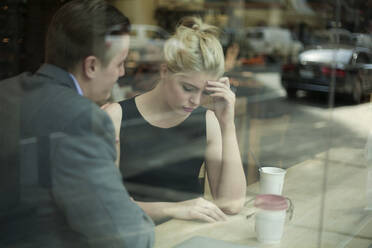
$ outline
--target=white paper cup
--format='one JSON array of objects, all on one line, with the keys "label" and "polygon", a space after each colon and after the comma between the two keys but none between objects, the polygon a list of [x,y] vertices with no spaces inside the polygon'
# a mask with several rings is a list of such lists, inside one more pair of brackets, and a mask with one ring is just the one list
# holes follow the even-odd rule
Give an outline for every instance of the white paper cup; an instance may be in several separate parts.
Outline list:
[{"label": "white paper cup", "polygon": [[268,244],[272,244],[279,243],[283,235],[285,221],[286,219],[286,212],[288,208],[288,203],[286,198],[282,196],[276,195],[257,195],[254,205],[258,210],[256,214],[255,221],[255,229],[257,236],[257,240],[262,243]]},{"label": "white paper cup", "polygon": [[282,193],[283,186],[284,182],[284,179],[286,171],[283,169],[275,167],[262,167],[259,169],[260,173],[260,194],[272,194],[281,195]]}]

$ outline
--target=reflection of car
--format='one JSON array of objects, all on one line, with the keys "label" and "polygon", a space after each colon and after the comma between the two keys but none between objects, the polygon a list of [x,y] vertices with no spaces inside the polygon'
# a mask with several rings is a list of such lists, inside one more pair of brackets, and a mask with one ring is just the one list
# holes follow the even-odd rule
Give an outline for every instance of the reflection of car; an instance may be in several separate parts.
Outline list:
[{"label": "reflection of car", "polygon": [[285,56],[287,56],[298,53],[303,47],[302,43],[294,39],[293,39],[292,35],[288,29],[286,29],[275,27],[250,27],[244,29],[244,37],[249,43],[254,53],[259,54],[275,54]]},{"label": "reflection of car", "polygon": [[364,96],[372,91],[372,67],[367,65],[372,63],[372,55],[370,50],[365,48],[359,48],[344,46],[334,47],[336,46],[327,46],[329,47],[318,48],[306,50],[299,54],[299,62],[295,64],[287,64],[282,66],[282,86],[286,89],[288,97],[295,97],[297,90],[325,92],[329,92],[333,75],[335,79],[335,93],[345,94],[349,95],[354,102],[359,102]]},{"label": "reflection of car", "polygon": [[352,33],[345,29],[337,28],[331,28],[333,29],[323,30],[318,30],[314,32],[311,39],[311,43],[312,45],[316,45],[321,44],[319,45],[326,44],[342,44],[351,45],[354,43]]},{"label": "reflection of car", "polygon": [[163,59],[163,48],[166,40],[170,37],[169,33],[160,27],[152,25],[133,24],[131,25],[130,40],[130,48],[128,56],[126,60],[125,69],[126,67],[126,76],[120,79],[119,82],[120,86],[126,85],[130,85],[134,91],[147,91],[153,87],[158,78],[159,72],[159,65]]},{"label": "reflection of car", "polygon": [[162,55],[164,43],[170,34],[160,27],[152,25],[133,24],[131,26],[130,39],[131,37],[130,46],[130,51],[134,52],[139,53],[138,59],[142,61],[155,61],[160,60]]},{"label": "reflection of car", "polygon": [[372,49],[372,35],[360,33],[353,33],[352,36],[353,40],[355,45]]},{"label": "reflection of car", "polygon": [[296,58],[298,54],[303,48],[303,44],[299,41],[293,38],[292,33],[287,29],[275,27],[247,27],[242,29],[233,29],[227,28],[223,30],[220,40],[224,50],[233,43],[237,43],[240,48],[240,56],[243,57],[250,58],[259,55],[268,55],[274,58],[277,56],[286,57],[291,59]]}]

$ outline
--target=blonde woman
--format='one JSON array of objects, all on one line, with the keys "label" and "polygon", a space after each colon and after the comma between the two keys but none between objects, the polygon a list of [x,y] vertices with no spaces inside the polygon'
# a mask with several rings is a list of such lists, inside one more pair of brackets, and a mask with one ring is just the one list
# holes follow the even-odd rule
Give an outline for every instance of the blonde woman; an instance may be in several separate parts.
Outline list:
[{"label": "blonde woman", "polygon": [[[168,218],[195,219],[210,222],[225,220],[227,214],[237,214],[241,209],[245,199],[246,183],[238,146],[234,121],[235,94],[230,90],[229,79],[222,76],[224,72],[224,58],[222,48],[216,36],[218,31],[216,27],[203,23],[200,18],[188,17],[182,20],[175,33],[166,43],[164,47],[165,62],[160,68],[160,80],[154,89],[133,98],[111,105],[107,110],[109,114],[120,128],[120,167],[127,187],[134,200],[156,223]],[[213,202],[202,198],[203,188],[198,179],[199,172],[203,161],[205,164]],[[209,101],[208,109],[201,107],[202,103]],[[190,152],[190,146],[199,153]],[[165,160],[158,159],[161,152]],[[143,192],[142,188],[151,188]],[[121,125],[117,123],[121,118]]]}]

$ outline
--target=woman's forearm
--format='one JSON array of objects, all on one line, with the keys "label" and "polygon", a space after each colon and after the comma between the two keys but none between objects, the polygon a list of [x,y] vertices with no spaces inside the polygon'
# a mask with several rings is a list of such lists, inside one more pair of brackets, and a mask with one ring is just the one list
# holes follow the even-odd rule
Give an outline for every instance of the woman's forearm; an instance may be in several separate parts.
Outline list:
[{"label": "woman's forearm", "polygon": [[168,210],[172,208],[174,204],[175,203],[167,202],[145,202],[135,201],[143,210],[149,217],[151,217],[154,222],[162,221],[173,217]]},{"label": "woman's forearm", "polygon": [[237,139],[236,135],[235,124],[233,123],[229,123],[221,125],[222,145],[222,164],[220,174],[220,178],[217,192],[216,196],[220,206],[227,212],[235,213],[239,212],[244,203],[245,199],[246,189],[246,180],[241,160]]},{"label": "woman's forearm", "polygon": [[180,202],[139,202],[135,201],[144,211],[148,215],[152,218],[155,223],[166,220],[170,218],[183,219],[187,220],[190,219],[196,219],[208,222],[211,222],[225,220],[226,218],[225,214],[213,203],[200,197],[197,198]]}]

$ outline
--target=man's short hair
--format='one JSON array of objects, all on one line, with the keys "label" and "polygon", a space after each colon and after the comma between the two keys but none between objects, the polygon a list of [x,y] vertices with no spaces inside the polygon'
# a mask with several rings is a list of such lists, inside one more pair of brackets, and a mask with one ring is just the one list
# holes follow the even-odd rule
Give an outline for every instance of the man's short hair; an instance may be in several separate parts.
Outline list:
[{"label": "man's short hair", "polygon": [[105,40],[107,36],[128,34],[130,30],[130,24],[129,20],[124,14],[114,7],[103,0],[74,0],[67,3],[60,8],[53,17],[48,30],[46,38],[46,42],[45,59],[46,63],[52,64],[67,70],[72,69],[85,58],[92,55],[95,56],[102,61],[106,66],[112,58],[108,54],[109,46],[106,46]]}]

